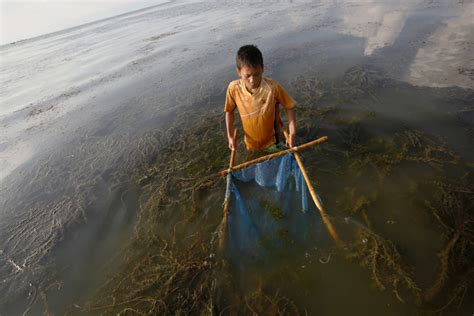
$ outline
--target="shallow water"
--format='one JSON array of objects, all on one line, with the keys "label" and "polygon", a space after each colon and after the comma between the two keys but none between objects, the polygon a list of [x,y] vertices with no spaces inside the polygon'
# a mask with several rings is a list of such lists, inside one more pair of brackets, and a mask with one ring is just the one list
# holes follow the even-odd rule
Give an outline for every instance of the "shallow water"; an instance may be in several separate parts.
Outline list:
[{"label": "shallow water", "polygon": [[[459,218],[466,218],[467,227],[472,231],[472,202],[473,135],[472,32],[473,1],[439,3],[431,1],[380,1],[357,3],[342,1],[259,3],[170,3],[7,46],[1,46],[0,166],[1,170],[0,251],[0,314],[93,312],[113,288],[119,300],[122,292],[116,276],[123,276],[133,288],[146,283],[144,275],[127,277],[131,269],[151,259],[146,268],[153,269],[153,259],[155,234],[171,244],[171,255],[187,254],[189,243],[208,245],[182,261],[205,257],[205,272],[211,261],[222,291],[209,296],[215,311],[268,312],[284,308],[290,313],[352,314],[410,314],[442,309],[461,285],[465,295],[459,306],[452,304],[443,312],[455,315],[472,312],[472,284],[458,281],[471,274],[469,267],[458,266],[436,297],[425,304],[417,303],[412,292],[401,289],[397,296],[389,283],[381,291],[369,266],[361,265],[364,256],[348,260],[351,251],[388,239],[396,248],[417,286],[428,290],[436,280],[440,252],[459,227]],[[226,167],[228,158],[221,111],[227,82],[234,79],[234,55],[239,45],[254,42],[264,51],[266,74],[280,81],[298,102],[299,143],[327,134],[330,143],[304,153],[308,170],[327,209],[351,249],[337,250],[329,239],[294,256],[264,267],[254,266],[240,275],[231,268],[222,268],[208,257],[216,252],[210,243],[221,217],[224,182],[215,183],[199,192],[197,210],[190,211],[190,183],[197,183],[204,177]],[[444,194],[435,181],[457,186],[451,214],[442,214],[454,231],[446,230],[429,209]],[[467,246],[453,249],[452,257],[472,264],[472,240],[466,232]],[[379,257],[381,283],[391,272]],[[375,233],[361,239],[359,229]],[[105,312],[118,312],[128,306],[122,305]],[[327,265],[318,260],[332,254]],[[168,312],[182,308],[178,301]],[[110,276],[113,280],[104,287],[100,287]],[[238,160],[246,155],[239,151]],[[167,197],[157,201],[161,193]]]}]

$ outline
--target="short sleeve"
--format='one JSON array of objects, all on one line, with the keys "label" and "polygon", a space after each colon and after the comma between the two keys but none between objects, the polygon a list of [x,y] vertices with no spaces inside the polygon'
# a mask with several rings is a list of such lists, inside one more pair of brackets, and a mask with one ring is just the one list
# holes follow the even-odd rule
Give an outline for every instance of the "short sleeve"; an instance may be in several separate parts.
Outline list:
[{"label": "short sleeve", "polygon": [[277,99],[277,103],[278,103],[282,104],[284,108],[289,109],[295,108],[296,102],[287,92],[281,85],[277,83],[276,88],[277,89],[276,93]]},{"label": "short sleeve", "polygon": [[225,104],[224,108],[224,112],[231,112],[235,110],[236,104],[234,97],[234,91],[232,84],[229,84],[228,88],[227,88]]}]

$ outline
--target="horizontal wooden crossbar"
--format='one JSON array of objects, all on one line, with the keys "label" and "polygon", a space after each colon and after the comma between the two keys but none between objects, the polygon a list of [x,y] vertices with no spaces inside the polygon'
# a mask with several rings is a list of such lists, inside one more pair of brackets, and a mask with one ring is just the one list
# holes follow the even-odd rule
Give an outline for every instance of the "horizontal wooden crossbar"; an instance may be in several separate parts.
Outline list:
[{"label": "horizontal wooden crossbar", "polygon": [[328,139],[327,135],[317,139],[298,146],[293,147],[279,152],[263,156],[243,163],[232,167],[228,169],[220,171],[218,174],[219,176],[223,176],[233,171],[242,169],[250,166],[254,164],[270,160],[279,157],[289,153],[294,153],[310,147],[316,145],[326,142]]}]

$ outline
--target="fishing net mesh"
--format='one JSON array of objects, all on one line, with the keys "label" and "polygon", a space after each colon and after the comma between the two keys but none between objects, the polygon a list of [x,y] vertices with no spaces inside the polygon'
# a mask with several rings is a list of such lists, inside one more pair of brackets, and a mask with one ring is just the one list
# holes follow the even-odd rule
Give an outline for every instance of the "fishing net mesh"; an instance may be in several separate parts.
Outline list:
[{"label": "fishing net mesh", "polygon": [[316,216],[316,212],[309,199],[308,189],[297,162],[291,153],[286,155],[235,171],[227,177],[226,199],[230,198],[231,203],[228,217],[225,253],[228,258],[234,258],[236,262],[242,263],[244,258],[251,260],[264,260],[269,258],[269,254],[280,256],[284,253],[290,253],[316,239],[321,228],[320,219]]}]

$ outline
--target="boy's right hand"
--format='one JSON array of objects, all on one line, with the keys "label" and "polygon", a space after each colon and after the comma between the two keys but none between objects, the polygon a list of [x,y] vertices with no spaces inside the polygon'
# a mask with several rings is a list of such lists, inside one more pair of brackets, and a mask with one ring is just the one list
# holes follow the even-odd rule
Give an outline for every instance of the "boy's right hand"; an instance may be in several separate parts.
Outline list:
[{"label": "boy's right hand", "polygon": [[229,137],[228,135],[228,146],[230,150],[235,151],[237,148],[237,128],[236,130],[235,128],[233,137]]}]

